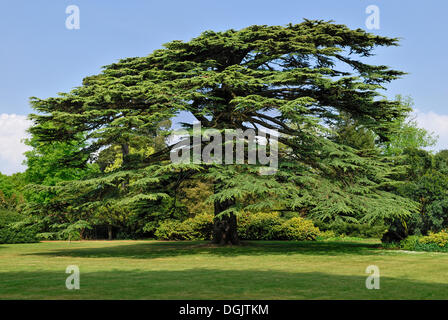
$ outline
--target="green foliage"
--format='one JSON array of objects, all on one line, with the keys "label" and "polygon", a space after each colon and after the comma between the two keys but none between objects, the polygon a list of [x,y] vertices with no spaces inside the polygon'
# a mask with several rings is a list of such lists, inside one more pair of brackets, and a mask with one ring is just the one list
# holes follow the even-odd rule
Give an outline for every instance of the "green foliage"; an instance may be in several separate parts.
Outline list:
[{"label": "green foliage", "polygon": [[244,213],[238,217],[238,234],[241,239],[252,240],[275,240],[279,239],[279,235],[280,227],[283,221],[280,217],[278,213],[267,213],[262,212],[258,213]]},{"label": "green foliage", "polygon": [[183,223],[190,226],[192,230],[192,234],[196,239],[200,240],[211,239],[212,235],[213,225],[213,215],[205,213],[203,214],[199,214],[191,218],[186,219]]},{"label": "green foliage", "polygon": [[419,240],[420,243],[427,244],[434,244],[438,246],[443,248],[447,247],[448,249],[447,243],[448,245],[448,233],[447,229],[437,233],[434,233],[430,232],[428,236],[421,237]]},{"label": "green foliage", "polygon": [[[22,208],[22,211],[34,218],[33,223],[38,225],[38,239],[45,239],[56,240],[65,239],[79,239],[79,225],[82,224],[82,218],[76,214],[72,214],[73,211],[71,207],[62,205],[65,201],[61,198],[56,185],[70,181],[79,180],[98,172],[98,168],[96,164],[86,164],[82,162],[87,158],[79,153],[80,149],[84,146],[82,133],[77,135],[71,140],[62,142],[58,141],[53,141],[49,143],[44,143],[38,139],[38,135],[32,134],[31,139],[26,140],[26,144],[32,147],[32,150],[25,153],[26,157],[27,170],[24,174],[24,178],[27,184],[23,192],[27,201]],[[66,159],[72,159],[77,161],[77,165],[71,167],[66,165]],[[45,128],[52,128],[51,123],[46,123]]]},{"label": "green foliage", "polygon": [[434,157],[434,167],[441,172],[445,174],[448,174],[448,150],[440,150]]},{"label": "green foliage", "polygon": [[439,153],[435,155],[423,150],[407,149],[404,153],[404,161],[408,167],[407,171],[402,178],[404,182],[397,190],[398,193],[419,203],[419,211],[412,213],[406,220],[396,220],[391,223],[389,228],[388,237],[392,240],[399,240],[404,238],[408,235],[424,235],[430,232],[438,232],[448,227],[448,172],[443,169],[446,163],[443,157],[443,153]]},{"label": "green foliage", "polygon": [[430,232],[428,236],[419,236],[413,235],[406,238],[400,241],[399,246],[401,249],[415,251],[440,252],[448,252],[448,230],[442,230],[441,232],[435,233]]},{"label": "green foliage", "polygon": [[335,222],[327,223],[319,222],[315,222],[316,226],[321,230],[328,230],[333,232],[337,235],[341,236],[341,235],[353,237],[368,238],[381,238],[383,234],[387,231],[387,226],[380,222],[376,224],[371,225],[366,223],[363,224],[359,223]]},{"label": "green foliage", "polygon": [[342,116],[337,122],[334,126],[334,134],[331,139],[337,142],[351,147],[360,150],[366,150],[375,149],[376,146],[375,143],[376,136],[373,131],[360,125],[358,121],[354,120],[347,114],[342,114]]},{"label": "green foliage", "polygon": [[301,217],[294,217],[287,219],[283,218],[276,212],[261,212],[257,213],[243,213],[238,218],[238,233],[241,239],[248,240],[297,240],[301,241],[308,240],[316,240],[318,236],[322,239],[334,236],[334,233],[330,231],[323,233],[316,227],[314,225],[312,221]]},{"label": "green foliage", "polygon": [[200,179],[188,179],[183,182],[179,187],[177,196],[179,200],[178,206],[183,208],[189,216],[194,216],[202,213],[206,213],[213,214],[213,208],[207,200],[213,193],[213,184],[209,181],[204,181]]},{"label": "green foliage", "polygon": [[[407,149],[421,149],[433,146],[437,143],[437,138],[434,133],[430,133],[426,130],[419,127],[414,117],[413,117],[409,111],[406,118],[401,118],[395,121],[394,126],[395,128],[389,136],[389,140],[384,145],[384,153],[389,156],[396,155],[394,156],[401,155]],[[396,99],[397,101],[411,110],[414,103],[411,97],[403,97],[399,94]]]},{"label": "green foliage", "polygon": [[419,236],[413,235],[414,236],[410,236],[404,239],[400,242],[399,247],[404,250],[414,251],[418,248],[419,244]]},{"label": "green foliage", "polygon": [[156,230],[155,235],[157,239],[166,240],[182,240],[191,239],[190,237],[191,228],[185,227],[180,221],[176,220],[167,220],[162,222]]},{"label": "green foliage", "polygon": [[60,182],[81,179],[86,175],[86,171],[91,170],[96,171],[92,166],[85,167],[81,166],[72,167],[68,166],[63,161],[70,158],[77,159],[79,156],[79,151],[84,146],[81,136],[77,136],[74,140],[61,142],[55,141],[51,143],[43,143],[39,140],[37,135],[33,135],[31,139],[25,140],[25,143],[33,149],[25,153],[27,169],[25,173],[25,178],[28,183],[40,184],[53,186]]},{"label": "green foliage", "polygon": [[[313,225],[312,221],[303,218],[297,217],[286,220],[280,217],[278,213],[267,213],[262,212],[258,213],[245,213],[240,215],[238,219],[238,233],[241,239],[246,240],[297,240],[301,241],[310,240],[316,240],[319,236],[321,240],[335,235],[330,232],[322,233]],[[163,240],[210,240],[213,229],[213,215],[209,214],[200,214],[192,218],[189,218],[183,221],[175,220],[166,220],[161,222],[155,233],[156,238]]]},{"label": "green foliage", "polygon": [[21,243],[31,243],[38,242],[37,234],[37,230],[32,227],[27,227],[18,229],[11,227],[4,227],[0,229],[0,243],[8,244]]},{"label": "green foliage", "polygon": [[79,220],[73,223],[60,224],[56,224],[54,227],[59,230],[58,235],[60,239],[75,240],[79,240],[81,237],[81,232],[85,229],[91,229],[91,225],[87,221],[81,220]]},{"label": "green foliage", "polygon": [[429,232],[438,232],[448,227],[448,160],[446,150],[443,150],[434,155],[430,152],[419,149],[405,149],[400,160],[406,166],[406,170],[396,175],[404,182],[396,189],[397,194],[410,199],[418,203],[418,210],[414,212],[404,219],[395,219],[387,221],[388,227],[388,232],[383,236],[383,241],[399,241],[405,238],[409,235],[425,235]]},{"label": "green foliage", "polygon": [[448,176],[436,171],[429,171],[422,176],[416,179],[413,183],[409,183],[403,191],[407,195],[411,198],[421,202],[420,222],[416,227],[424,234],[430,231],[439,231],[448,226]]},{"label": "green foliage", "polygon": [[86,230],[92,229],[92,225],[88,222],[83,220],[79,220],[74,222],[60,223],[54,223],[45,228],[49,231],[45,232],[40,231],[37,235],[38,239],[53,240],[69,240],[67,241],[76,240],[80,240],[83,238],[82,235]]},{"label": "green foliage", "polygon": [[25,243],[31,243],[38,242],[38,240],[36,236],[37,233],[35,229],[31,228],[30,227],[18,230],[13,228],[7,227],[3,227],[5,228],[0,228],[0,243],[4,244]]},{"label": "green foliage", "polygon": [[15,243],[30,243],[37,242],[37,227],[32,225],[21,224],[20,222],[26,219],[18,213],[10,211],[4,210],[0,210],[0,243],[6,243],[10,244]]},{"label": "green foliage", "polygon": [[[400,156],[396,162],[406,165],[406,170],[396,173],[397,180],[404,181],[395,192],[400,195],[419,203],[418,209],[406,217],[385,219],[389,229],[383,236],[383,242],[395,242],[404,239],[409,235],[417,235],[426,234],[430,231],[439,231],[443,228],[448,226],[448,217],[447,186],[448,178],[446,168],[448,168],[446,159],[443,152],[434,156],[429,152],[422,149],[435,145],[437,139],[432,133],[428,133],[425,129],[419,128],[416,121],[408,113],[407,118],[398,120],[394,124],[395,128],[389,136],[389,140],[383,146],[384,154],[390,156]],[[414,104],[412,98],[397,96],[397,101],[410,107]]]},{"label": "green foliage", "polygon": [[21,173],[17,173],[13,175],[9,176],[4,175],[0,173],[0,209],[15,210],[24,203],[23,190],[25,183],[24,175]]},{"label": "green foliage", "polygon": [[173,220],[167,220],[162,222],[156,230],[155,235],[158,239],[165,240],[210,240],[211,238],[213,226],[213,215],[207,214],[200,214],[192,218],[189,218],[183,221]]},{"label": "green foliage", "polygon": [[0,209],[0,227],[3,227],[15,222],[21,221],[24,218],[18,213],[13,211],[2,209]]},{"label": "green foliage", "polygon": [[311,240],[316,240],[320,234],[320,230],[316,227],[314,225],[312,221],[300,217],[296,217],[285,221],[282,223],[279,229],[279,239],[286,240],[296,240],[300,241]]},{"label": "green foliage", "polygon": [[325,230],[327,231],[320,231],[320,233],[316,240],[334,240],[339,239],[339,238],[334,231],[330,230]]}]

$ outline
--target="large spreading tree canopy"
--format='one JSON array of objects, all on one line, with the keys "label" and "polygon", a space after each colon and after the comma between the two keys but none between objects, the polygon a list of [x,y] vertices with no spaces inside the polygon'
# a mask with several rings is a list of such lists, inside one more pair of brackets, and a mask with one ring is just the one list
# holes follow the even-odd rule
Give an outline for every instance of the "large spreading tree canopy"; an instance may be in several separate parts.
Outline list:
[{"label": "large spreading tree canopy", "polygon": [[[175,210],[178,185],[184,180],[198,178],[211,182],[214,191],[209,200],[216,210],[214,240],[218,243],[237,243],[236,217],[240,211],[300,211],[316,219],[370,222],[390,218],[403,218],[416,208],[413,203],[392,193],[396,182],[391,178],[397,169],[391,159],[383,158],[374,150],[359,150],[332,138],[331,128],[344,118],[349,117],[373,133],[381,140],[387,140],[392,124],[403,117],[409,110],[398,101],[389,101],[378,92],[388,83],[404,74],[383,65],[370,65],[365,62],[376,46],[397,46],[397,39],[378,36],[330,22],[306,20],[302,23],[283,26],[254,25],[241,30],[230,30],[222,32],[207,31],[188,42],[173,41],[148,56],[125,59],[105,67],[99,75],[86,77],[81,86],[54,98],[45,99],[31,98],[31,104],[37,112],[30,116],[34,123],[31,132],[42,144],[68,143],[75,141],[82,146],[76,154],[59,158],[60,162],[69,167],[81,167],[89,162],[94,162],[103,150],[121,150],[122,159],[119,165],[81,180],[66,182],[50,187],[57,196],[48,204],[29,207],[36,212],[63,211],[84,219],[101,207],[111,211],[134,210],[155,218]],[[247,164],[171,163],[169,138],[160,144],[172,131],[162,124],[182,111],[191,113],[206,128],[276,130],[279,134],[279,150],[278,169],[273,175],[259,175],[259,165]]]}]

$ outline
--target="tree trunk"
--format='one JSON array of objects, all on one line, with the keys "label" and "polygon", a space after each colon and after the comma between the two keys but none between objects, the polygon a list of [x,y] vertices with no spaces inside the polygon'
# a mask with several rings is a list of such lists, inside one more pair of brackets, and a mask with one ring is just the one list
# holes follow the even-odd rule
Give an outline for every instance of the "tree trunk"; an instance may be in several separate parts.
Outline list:
[{"label": "tree trunk", "polygon": [[215,212],[213,235],[213,243],[224,245],[230,244],[237,245],[239,244],[239,240],[237,230],[237,222],[235,214],[225,215],[218,218],[217,215],[223,211],[227,209],[235,202],[231,200],[227,200],[223,202],[214,202],[214,214]]},{"label": "tree trunk", "polygon": [[112,240],[113,238],[112,227],[110,224],[108,227],[108,240]]},{"label": "tree trunk", "polygon": [[[130,152],[130,150],[129,145],[125,143],[126,144],[121,144],[122,153],[123,161],[123,167],[126,167],[128,160],[128,158],[127,158]],[[122,187],[126,190],[129,185],[129,178],[128,176],[122,184]]]},{"label": "tree trunk", "polygon": [[122,153],[123,157],[123,161],[125,161],[125,157],[129,155],[130,150],[129,149],[129,145],[125,143],[123,144],[121,144]]}]

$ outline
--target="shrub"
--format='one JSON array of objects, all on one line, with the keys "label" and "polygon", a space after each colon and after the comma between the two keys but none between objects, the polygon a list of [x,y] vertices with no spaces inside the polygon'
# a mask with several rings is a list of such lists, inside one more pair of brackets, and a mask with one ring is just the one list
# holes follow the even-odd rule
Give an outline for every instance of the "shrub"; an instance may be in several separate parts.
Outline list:
[{"label": "shrub", "polygon": [[444,230],[438,233],[434,233],[430,232],[428,236],[421,237],[419,240],[420,243],[425,244],[434,244],[438,246],[443,248],[447,247],[448,239],[448,231]]},{"label": "shrub", "polygon": [[419,237],[414,235],[415,236],[410,236],[404,239],[400,242],[400,248],[404,250],[416,251],[418,249],[419,241]]},{"label": "shrub", "polygon": [[327,240],[338,239],[338,238],[335,232],[331,230],[327,230],[325,231],[320,231],[320,233],[318,237],[317,236],[317,240]]},{"label": "shrub", "polygon": [[165,240],[206,240],[211,239],[212,232],[213,228],[213,215],[209,214],[201,214],[191,218],[187,219],[183,221],[173,220],[167,220],[162,222],[156,230],[155,235],[158,239]]},{"label": "shrub", "polygon": [[280,217],[278,213],[265,213],[261,212],[259,213],[245,213],[241,215],[238,219],[238,234],[240,239],[247,240],[275,240],[279,238],[279,226],[285,221]]},{"label": "shrub", "polygon": [[435,252],[448,252],[448,231],[442,231],[438,233],[431,233],[427,236],[410,236],[400,242],[400,248],[406,250],[420,251]]},{"label": "shrub", "polygon": [[195,216],[184,221],[183,222],[186,228],[191,228],[192,232],[193,239],[202,240],[209,240],[212,238],[213,228],[213,224],[214,216],[211,214],[204,213]]},{"label": "shrub", "polygon": [[385,225],[381,223],[374,225],[370,225],[366,223],[357,223],[337,222],[327,223],[316,221],[315,224],[320,230],[330,230],[336,233],[336,235],[344,235],[352,237],[369,238],[381,238],[388,228]]},{"label": "shrub", "polygon": [[36,229],[31,226],[28,226],[20,229],[16,229],[11,227],[0,228],[0,243],[6,244],[21,243],[31,243],[38,242],[36,235],[37,233]]},{"label": "shrub", "polygon": [[309,240],[316,240],[321,233],[319,229],[315,227],[312,221],[310,220],[299,217],[295,217],[285,221],[277,228],[279,228],[278,233],[279,239],[288,240],[296,240],[300,241]]},{"label": "shrub", "polygon": [[[251,214],[245,213],[238,218],[238,232],[240,239],[245,240],[315,240],[319,237],[334,237],[334,233],[330,232],[322,233],[314,225],[312,221],[300,217],[296,217],[286,220],[281,218],[278,213],[261,213]],[[175,220],[165,220],[156,228],[155,235],[157,239],[166,240],[209,240],[212,238],[213,226],[213,215],[209,214],[201,214],[183,221]]]},{"label": "shrub", "polygon": [[24,219],[23,215],[16,212],[1,210],[0,213],[0,243],[8,244],[17,243],[32,243],[38,241],[36,236],[37,232],[37,228],[36,226],[19,223]]},{"label": "shrub", "polygon": [[22,220],[22,215],[16,212],[7,210],[1,210],[0,208],[0,228],[5,227],[12,223],[17,222]]},{"label": "shrub", "polygon": [[190,230],[183,228],[182,222],[175,220],[167,220],[162,222],[161,222],[155,233],[156,238],[163,240],[182,240],[189,239],[188,237],[192,230]]}]

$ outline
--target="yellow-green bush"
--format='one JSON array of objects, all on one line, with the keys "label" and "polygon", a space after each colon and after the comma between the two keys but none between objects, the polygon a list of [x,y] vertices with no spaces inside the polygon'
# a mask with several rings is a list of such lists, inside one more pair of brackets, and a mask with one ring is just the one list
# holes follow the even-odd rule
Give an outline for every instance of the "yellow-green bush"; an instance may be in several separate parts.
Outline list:
[{"label": "yellow-green bush", "polygon": [[325,240],[337,238],[337,234],[333,231],[331,230],[327,230],[325,231],[320,231],[320,233],[318,237],[318,239],[323,240]]},{"label": "yellow-green bush", "polygon": [[[258,213],[247,213],[241,214],[238,218],[238,235],[241,240],[297,240],[301,241],[308,240],[315,240],[319,237],[323,238],[335,236],[333,232],[321,233],[311,220],[299,217],[295,217],[290,219],[283,219],[278,213],[272,212],[270,213],[260,212]],[[209,240],[212,238],[213,226],[213,215],[204,213],[183,221],[173,220],[167,220],[161,223],[156,230],[155,235],[158,239],[167,240]]]},{"label": "yellow-green bush", "polygon": [[399,246],[401,249],[406,250],[414,251],[418,250],[419,246],[419,236],[413,235],[411,236],[409,236],[401,241],[400,240]]},{"label": "yellow-green bush", "polygon": [[400,247],[401,249],[417,251],[438,252],[448,252],[448,230],[443,230],[438,233],[434,233],[430,232],[428,236],[410,236],[400,242]]},{"label": "yellow-green bush", "polygon": [[161,223],[157,229],[155,233],[156,238],[163,240],[189,240],[191,236],[192,232],[191,228],[182,224],[182,222],[177,220],[166,220]]},{"label": "yellow-green bush", "polygon": [[167,220],[162,222],[156,230],[155,235],[158,239],[165,240],[206,240],[211,239],[212,232],[213,228],[213,215],[209,214],[201,214],[191,218],[187,219],[183,221],[173,220]]},{"label": "yellow-green bush", "polygon": [[214,216],[212,214],[204,213],[203,214],[199,214],[182,222],[185,228],[191,228],[192,232],[193,239],[203,240],[207,240],[212,238]]},{"label": "yellow-green bush", "polygon": [[316,240],[317,237],[321,235],[320,230],[316,227],[314,225],[312,221],[301,217],[295,217],[290,219],[283,222],[280,226],[278,232],[279,239],[288,240],[296,240],[300,241],[309,240]]},{"label": "yellow-green bush", "polygon": [[442,230],[442,231],[438,233],[434,233],[430,232],[428,236],[421,237],[419,240],[420,243],[427,244],[434,244],[438,246],[443,248],[447,247],[448,241],[448,233],[446,230]]},{"label": "yellow-green bush", "polygon": [[257,213],[245,213],[241,214],[238,218],[238,234],[240,239],[247,240],[274,240],[278,239],[278,235],[279,227],[284,220],[280,217],[278,213],[272,212],[270,213],[261,212]]}]

